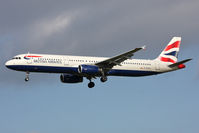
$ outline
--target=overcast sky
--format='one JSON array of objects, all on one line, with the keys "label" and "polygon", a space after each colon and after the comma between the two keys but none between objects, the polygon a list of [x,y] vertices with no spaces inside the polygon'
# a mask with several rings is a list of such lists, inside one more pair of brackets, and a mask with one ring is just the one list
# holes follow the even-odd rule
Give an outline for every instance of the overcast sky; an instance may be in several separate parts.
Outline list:
[{"label": "overcast sky", "polygon": [[[199,9],[199,0],[169,0],[165,1],[157,0],[102,0],[98,1],[88,0],[19,0],[0,0],[0,79],[0,103],[1,107],[0,114],[0,132],[9,133],[34,133],[67,132],[82,133],[120,132],[157,133],[161,132],[166,133],[177,133],[198,132],[198,102],[199,58],[198,51],[199,19],[198,15]],[[157,76],[138,78],[126,78],[110,77],[108,83],[102,84],[96,79],[97,85],[94,89],[88,89],[86,79],[83,84],[70,85],[60,83],[58,74],[31,74],[31,81],[28,83],[24,83],[25,73],[12,71],[5,68],[4,63],[15,55],[29,52],[34,53],[73,55],[100,56],[113,56],[141,46],[146,45],[147,47],[146,51],[140,51],[135,54],[134,58],[144,58],[151,59],[156,58],[161,51],[173,36],[182,36],[182,41],[179,60],[187,58],[193,58],[193,62],[187,63],[187,68],[179,71]]]}]

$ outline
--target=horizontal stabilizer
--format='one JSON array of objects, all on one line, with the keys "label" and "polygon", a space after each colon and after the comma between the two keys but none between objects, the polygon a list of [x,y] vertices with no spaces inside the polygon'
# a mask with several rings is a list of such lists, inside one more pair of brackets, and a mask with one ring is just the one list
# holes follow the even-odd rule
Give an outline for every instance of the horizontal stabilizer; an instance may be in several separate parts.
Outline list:
[{"label": "horizontal stabilizer", "polygon": [[179,65],[187,62],[193,59],[187,59],[182,61],[169,65],[169,67],[175,67]]}]

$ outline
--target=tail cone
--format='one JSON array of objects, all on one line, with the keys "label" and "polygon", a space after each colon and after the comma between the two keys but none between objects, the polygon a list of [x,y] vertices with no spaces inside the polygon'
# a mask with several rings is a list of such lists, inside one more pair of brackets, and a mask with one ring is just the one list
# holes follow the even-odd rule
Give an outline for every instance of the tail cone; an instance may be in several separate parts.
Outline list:
[{"label": "tail cone", "polygon": [[177,68],[181,69],[187,67],[183,64],[181,64],[177,66],[179,67]]}]

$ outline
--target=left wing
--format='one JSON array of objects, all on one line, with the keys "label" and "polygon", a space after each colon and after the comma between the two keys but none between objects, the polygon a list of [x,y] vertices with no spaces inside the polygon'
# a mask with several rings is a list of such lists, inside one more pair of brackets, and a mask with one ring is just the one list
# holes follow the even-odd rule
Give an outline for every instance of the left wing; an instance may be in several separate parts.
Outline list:
[{"label": "left wing", "polygon": [[94,65],[96,65],[101,68],[106,69],[110,69],[115,66],[117,65],[121,65],[122,62],[126,60],[131,58],[134,54],[136,52],[142,49],[145,49],[145,46],[144,46],[140,48],[136,48],[132,50],[122,54],[108,59],[97,63]]}]

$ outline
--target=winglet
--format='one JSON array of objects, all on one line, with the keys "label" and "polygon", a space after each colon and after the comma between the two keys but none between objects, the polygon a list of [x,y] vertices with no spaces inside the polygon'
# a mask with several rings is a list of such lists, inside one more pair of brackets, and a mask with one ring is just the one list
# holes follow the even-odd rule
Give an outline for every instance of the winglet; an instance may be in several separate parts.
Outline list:
[{"label": "winglet", "polygon": [[140,47],[144,50],[146,50],[146,45],[142,46],[144,47]]}]

